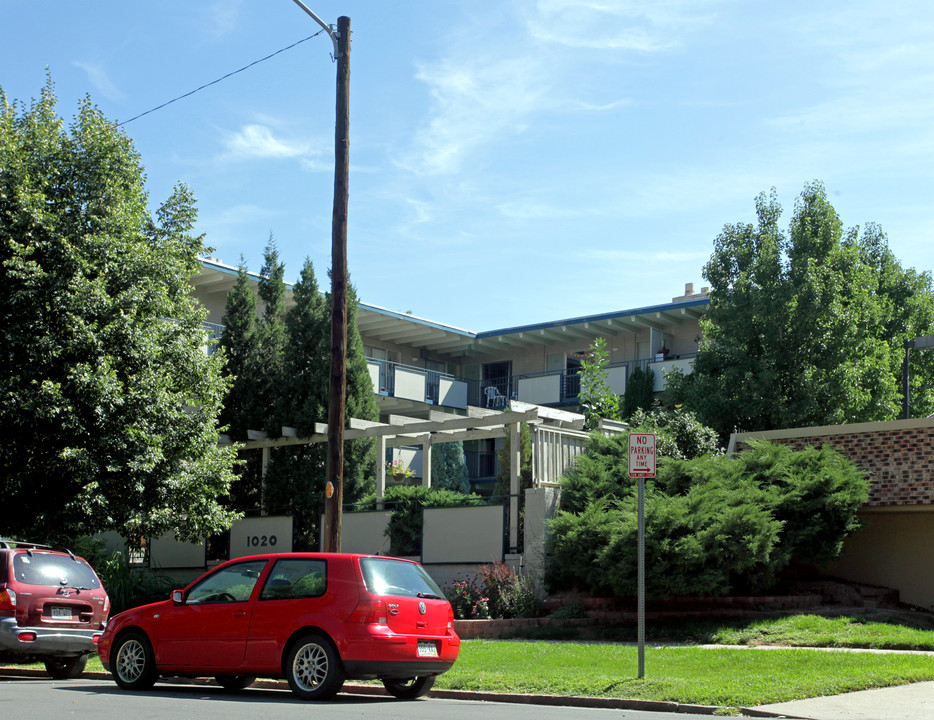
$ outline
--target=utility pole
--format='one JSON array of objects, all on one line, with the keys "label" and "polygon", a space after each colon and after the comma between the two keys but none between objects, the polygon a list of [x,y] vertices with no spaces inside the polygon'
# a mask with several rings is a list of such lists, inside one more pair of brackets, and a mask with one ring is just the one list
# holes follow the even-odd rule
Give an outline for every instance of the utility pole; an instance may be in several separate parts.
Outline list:
[{"label": "utility pole", "polygon": [[347,225],[349,194],[349,91],[350,17],[339,17],[336,33],[300,0],[292,0],[328,32],[334,45],[337,68],[334,193],[332,219],[331,310],[331,358],[329,383],[327,475],[323,548],[325,552],[340,552],[341,546],[344,446],[344,431],[346,408],[347,287]]},{"label": "utility pole", "polygon": [[346,401],[347,290],[347,226],[349,195],[349,88],[350,18],[342,15],[338,20],[338,38],[334,192],[332,222],[332,250],[331,283],[332,308],[331,319],[331,358],[328,423],[327,495],[325,517],[325,538],[324,551],[339,552],[341,547],[344,447],[344,432]]}]

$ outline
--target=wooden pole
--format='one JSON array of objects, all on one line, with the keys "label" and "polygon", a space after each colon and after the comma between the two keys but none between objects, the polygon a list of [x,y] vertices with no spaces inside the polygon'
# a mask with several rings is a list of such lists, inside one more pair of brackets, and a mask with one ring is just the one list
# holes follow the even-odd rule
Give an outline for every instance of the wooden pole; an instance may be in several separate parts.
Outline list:
[{"label": "wooden pole", "polygon": [[332,222],[331,311],[331,359],[329,393],[328,430],[327,489],[326,494],[324,548],[325,552],[340,552],[341,546],[345,414],[346,400],[347,291],[347,225],[349,194],[349,90],[350,18],[342,16],[338,20],[338,41],[335,146],[335,174]]}]

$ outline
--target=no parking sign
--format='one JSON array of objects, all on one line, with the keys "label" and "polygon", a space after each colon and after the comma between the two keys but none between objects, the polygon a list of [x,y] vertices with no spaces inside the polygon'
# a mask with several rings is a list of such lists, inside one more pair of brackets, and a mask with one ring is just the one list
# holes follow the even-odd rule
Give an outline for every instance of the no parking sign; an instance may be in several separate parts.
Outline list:
[{"label": "no parking sign", "polygon": [[629,433],[629,457],[628,468],[630,477],[647,477],[654,478],[656,473],[656,457],[655,453],[656,437],[654,433]]}]

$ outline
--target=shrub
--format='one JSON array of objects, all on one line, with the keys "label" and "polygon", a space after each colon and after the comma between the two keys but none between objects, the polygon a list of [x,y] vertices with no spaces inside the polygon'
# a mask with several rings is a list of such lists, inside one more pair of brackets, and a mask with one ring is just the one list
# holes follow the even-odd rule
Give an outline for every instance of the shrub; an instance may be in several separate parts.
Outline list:
[{"label": "shrub", "polygon": [[482,566],[474,577],[464,578],[455,581],[445,589],[445,593],[451,603],[456,619],[468,619],[534,617],[539,613],[540,603],[532,581],[526,576],[516,574],[510,567],[503,563],[494,563]]},{"label": "shrub", "polygon": [[[660,459],[656,480],[647,482],[645,512],[646,565],[649,570],[645,590],[650,597],[722,595],[738,590],[759,591],[773,585],[778,574],[795,558],[807,562],[823,562],[838,556],[845,536],[858,526],[856,511],[868,497],[868,479],[851,461],[828,447],[799,451],[760,441],[735,457],[709,455],[691,460]],[[585,453],[562,484],[562,509],[552,521],[545,581],[550,590],[580,590],[598,594],[633,596],[636,591],[637,537],[636,481],[628,476],[623,442],[591,436]]]}]

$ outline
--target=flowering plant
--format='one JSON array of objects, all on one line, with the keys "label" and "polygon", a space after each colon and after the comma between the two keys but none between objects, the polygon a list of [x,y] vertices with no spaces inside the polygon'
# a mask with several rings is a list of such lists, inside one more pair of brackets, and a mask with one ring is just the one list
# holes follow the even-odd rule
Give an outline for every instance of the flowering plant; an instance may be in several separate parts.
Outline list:
[{"label": "flowering plant", "polygon": [[488,604],[490,599],[486,597],[480,597],[475,603],[471,613],[472,618],[477,619],[490,619],[490,613]]},{"label": "flowering plant", "polygon": [[400,479],[406,479],[414,476],[414,470],[406,466],[400,458],[387,464],[387,472],[392,475]]}]

